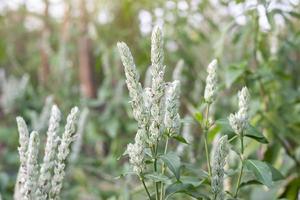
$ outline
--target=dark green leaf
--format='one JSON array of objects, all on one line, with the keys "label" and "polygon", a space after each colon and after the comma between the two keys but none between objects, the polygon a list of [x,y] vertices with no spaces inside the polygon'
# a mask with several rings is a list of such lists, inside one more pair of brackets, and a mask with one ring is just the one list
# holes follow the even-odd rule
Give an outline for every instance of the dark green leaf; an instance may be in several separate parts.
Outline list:
[{"label": "dark green leaf", "polygon": [[249,137],[256,140],[257,141],[261,143],[267,144],[268,142],[268,141],[260,131],[259,131],[253,126],[249,124],[246,130],[245,129],[245,133],[244,136]]},{"label": "dark green leaf", "polygon": [[160,157],[167,166],[175,176],[178,181],[180,178],[180,174],[181,164],[180,159],[177,155],[177,154],[173,152],[170,152],[166,154],[161,156]]},{"label": "dark green leaf", "polygon": [[271,171],[272,175],[272,180],[274,181],[278,181],[284,179],[284,177],[281,172],[268,163],[266,163],[269,167]]},{"label": "dark green leaf", "polygon": [[147,159],[146,161],[145,159],[145,164],[153,164],[155,162],[151,159]]},{"label": "dark green leaf", "polygon": [[155,172],[154,173],[150,173],[145,175],[145,178],[153,180],[155,182],[160,182],[167,183],[170,179],[166,176],[162,174]]},{"label": "dark green leaf", "polygon": [[203,188],[199,187],[195,187],[191,184],[185,183],[177,182],[170,185],[166,188],[166,199],[167,199],[172,195],[176,193],[183,193],[193,197],[197,199],[209,199],[209,197],[205,194],[207,194],[206,192],[201,190]]},{"label": "dark green leaf", "polygon": [[186,144],[188,144],[188,143],[185,138],[184,139],[181,135],[177,134],[174,134],[176,135],[171,135],[171,137],[179,142]]},{"label": "dark green leaf", "polygon": [[273,186],[273,181],[275,181],[279,180],[283,177],[280,172],[273,167],[269,164],[262,161],[256,160],[246,160],[245,162],[245,166],[246,166],[248,170],[252,171],[256,177],[258,181],[267,186],[270,188]]},{"label": "dark green leaf", "polygon": [[298,193],[300,186],[300,179],[297,177],[294,178],[290,180],[288,180],[288,182],[285,188],[284,187],[284,192],[282,194],[279,198],[280,199],[297,199]]},{"label": "dark green leaf", "polygon": [[261,185],[262,183],[256,180],[249,180],[249,181],[241,183],[242,184],[238,187],[241,188],[245,186],[252,185]]},{"label": "dark green leaf", "polygon": [[300,15],[299,12],[295,12],[291,11],[289,13],[290,15],[299,19],[300,19]]},{"label": "dark green leaf", "polygon": [[185,172],[187,172],[187,173],[195,175],[195,177],[198,177],[200,179],[207,179],[209,175],[208,174],[206,171],[198,167],[196,164],[185,163],[182,165],[184,168]]},{"label": "dark green leaf", "polygon": [[231,127],[229,123],[228,119],[224,118],[222,119],[216,120],[216,122],[215,123],[219,126],[221,127],[221,131],[225,133],[226,134],[232,135],[235,134],[233,129]]},{"label": "dark green leaf", "polygon": [[225,75],[225,79],[226,87],[228,88],[234,83],[244,74],[246,68],[246,64],[248,64],[244,62],[242,63],[238,63],[240,64],[230,66],[228,67],[226,72]]},{"label": "dark green leaf", "polygon": [[198,178],[194,176],[181,176],[180,181],[183,183],[190,184],[194,186],[195,187],[199,186],[204,181],[202,180],[201,180]]}]

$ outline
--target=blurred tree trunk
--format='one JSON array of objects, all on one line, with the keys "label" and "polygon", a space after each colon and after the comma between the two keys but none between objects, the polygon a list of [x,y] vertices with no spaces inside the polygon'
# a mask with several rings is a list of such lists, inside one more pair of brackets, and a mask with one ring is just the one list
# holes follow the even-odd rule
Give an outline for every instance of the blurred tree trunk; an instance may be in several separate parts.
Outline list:
[{"label": "blurred tree trunk", "polygon": [[50,36],[50,31],[49,12],[49,2],[48,0],[44,0],[45,7],[44,12],[44,26],[42,31],[41,40],[40,52],[41,60],[41,66],[39,79],[42,84],[45,85],[47,82],[49,76],[50,70],[50,64],[49,60],[50,54],[50,46],[49,42]]},{"label": "blurred tree trunk", "polygon": [[79,28],[80,33],[78,45],[79,53],[79,73],[81,92],[84,97],[91,98],[95,98],[96,96],[96,90],[94,78],[93,61],[91,47],[92,49],[91,41],[88,35],[88,15],[85,1],[81,0],[80,3],[80,21]]},{"label": "blurred tree trunk", "polygon": [[66,0],[64,6],[64,12],[63,21],[61,26],[61,30],[59,46],[59,72],[62,76],[64,80],[65,81],[69,83],[70,81],[70,77],[67,71],[68,70],[70,66],[69,66],[70,60],[68,55],[67,54],[67,48],[70,37],[70,33],[71,15],[71,5],[69,0]]}]

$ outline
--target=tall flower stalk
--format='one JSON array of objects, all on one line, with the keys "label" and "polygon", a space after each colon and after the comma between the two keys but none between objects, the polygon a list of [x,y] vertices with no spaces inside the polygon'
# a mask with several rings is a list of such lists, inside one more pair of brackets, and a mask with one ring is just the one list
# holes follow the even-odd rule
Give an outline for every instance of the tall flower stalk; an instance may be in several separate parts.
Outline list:
[{"label": "tall flower stalk", "polygon": [[48,194],[51,188],[51,181],[53,169],[55,162],[56,150],[58,143],[58,135],[59,123],[61,118],[61,114],[57,106],[55,105],[54,105],[51,110],[51,114],[49,122],[49,127],[47,133],[47,139],[45,149],[45,153],[41,167],[40,171],[38,195],[40,199],[44,199],[46,200],[48,198]]},{"label": "tall flower stalk", "polygon": [[204,99],[206,104],[206,108],[205,117],[202,126],[204,134],[204,142],[207,165],[209,176],[211,176],[211,169],[209,153],[207,137],[210,126],[211,126],[209,122],[209,117],[210,107],[213,102],[214,102],[216,94],[217,82],[217,60],[215,59],[208,65],[207,69],[207,73],[208,73],[206,80],[206,84],[204,94]]},{"label": "tall flower stalk", "polygon": [[67,157],[69,155],[70,151],[70,144],[74,141],[76,137],[75,132],[75,124],[76,126],[79,111],[77,107],[74,107],[71,111],[67,118],[67,121],[64,132],[61,139],[58,149],[57,157],[54,169],[54,173],[52,181],[52,188],[50,192],[50,197],[54,199],[59,199],[59,195],[62,187],[63,181],[65,174],[65,169]]},{"label": "tall flower stalk", "polygon": [[144,177],[142,175],[145,166],[144,161],[145,151],[144,153],[145,145],[145,135],[147,130],[149,115],[150,114],[149,110],[146,110],[147,106],[145,106],[145,102],[143,97],[144,93],[140,82],[139,81],[139,75],[136,68],[133,58],[130,51],[128,47],[123,41],[117,44],[121,57],[124,67],[125,74],[127,87],[129,91],[129,95],[131,99],[131,104],[133,111],[133,115],[135,119],[138,123],[138,128],[134,143],[128,144],[127,149],[127,153],[128,153],[133,170],[139,177],[142,182],[145,189],[150,199],[150,194],[148,190],[144,181]]},{"label": "tall flower stalk", "polygon": [[[151,200],[151,196],[145,182],[145,173],[147,170],[145,163],[146,157],[145,150],[148,149],[151,151],[151,159],[153,162],[153,172],[160,173],[158,164],[159,146],[160,141],[164,139],[164,133],[167,133],[165,147],[163,150],[163,154],[167,153],[168,140],[171,134],[178,134],[180,126],[180,116],[178,115],[179,99],[179,90],[180,84],[178,79],[171,83],[168,83],[169,87],[166,87],[167,83],[164,82],[165,67],[163,63],[164,59],[162,31],[156,26],[153,30],[151,40],[151,64],[150,68],[151,78],[151,87],[142,88],[137,70],[130,51],[126,44],[122,42],[118,43],[118,47],[122,62],[124,66],[127,87],[129,91],[129,95],[131,99],[131,103],[133,111],[133,115],[138,124],[137,132],[134,143],[128,144],[127,149],[127,153],[129,156],[129,161],[132,166],[133,170],[139,177],[142,182],[148,196]],[[163,199],[164,197],[164,184],[160,182],[154,181],[155,195],[156,200]],[[161,169],[162,169],[161,173],[164,174],[166,165],[162,164]]]},{"label": "tall flower stalk", "polygon": [[[166,91],[165,100],[165,106],[166,108],[164,116],[164,125],[168,135],[167,135],[165,144],[164,153],[165,154],[167,153],[168,147],[169,137],[174,134],[178,134],[180,129],[180,116],[178,112],[180,103],[179,101],[180,95],[180,82],[179,80],[175,80],[169,85]],[[164,183],[161,183],[161,200],[164,198]],[[162,174],[164,175],[166,169],[165,168],[165,163],[163,163],[162,168]]]},{"label": "tall flower stalk", "polygon": [[16,119],[18,127],[19,135],[19,145],[20,145],[18,149],[20,158],[20,165],[15,186],[14,197],[14,199],[20,199],[20,198],[25,195],[20,192],[24,190],[23,189],[25,183],[27,171],[26,165],[27,159],[27,151],[29,140],[29,134],[27,126],[25,122],[22,117],[17,117]]},{"label": "tall flower stalk", "polygon": [[30,135],[30,136],[27,153],[26,169],[27,171],[26,176],[26,180],[24,184],[23,191],[20,192],[24,194],[24,196],[23,196],[25,200],[32,200],[36,199],[36,192],[38,184],[38,174],[39,176],[38,170],[39,166],[38,165],[38,154],[39,142],[39,138],[38,133],[34,131]]},{"label": "tall flower stalk", "polygon": [[236,186],[235,197],[237,197],[242,177],[243,173],[244,165],[244,155],[243,157],[244,151],[244,132],[248,124],[249,114],[249,104],[250,96],[247,87],[243,87],[241,91],[239,91],[238,96],[239,101],[238,105],[239,105],[239,111],[233,114],[230,114],[229,118],[229,122],[232,128],[239,137],[240,139],[240,144],[241,148],[240,151],[241,165],[240,172],[238,178],[238,180]]}]

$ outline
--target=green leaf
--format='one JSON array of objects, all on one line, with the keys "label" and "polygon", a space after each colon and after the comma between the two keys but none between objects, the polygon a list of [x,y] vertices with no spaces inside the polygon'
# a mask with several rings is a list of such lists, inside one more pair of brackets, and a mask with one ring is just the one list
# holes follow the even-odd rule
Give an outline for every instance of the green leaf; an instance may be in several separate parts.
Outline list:
[{"label": "green leaf", "polygon": [[180,178],[180,174],[181,164],[180,159],[177,155],[177,154],[173,152],[170,152],[161,156],[160,157],[167,166],[175,176],[178,181]]},{"label": "green leaf", "polygon": [[224,118],[222,119],[216,120],[215,124],[216,123],[219,127],[220,125],[222,132],[224,132],[226,134],[231,135],[235,134],[233,129],[231,127],[229,123],[228,119]]},{"label": "green leaf", "polygon": [[197,199],[209,199],[208,195],[207,197],[205,190],[204,192],[201,187],[195,187],[191,184],[185,183],[177,182],[170,185],[166,188],[166,192],[165,194],[167,199],[172,195],[176,193],[183,193],[193,197]]},{"label": "green leaf", "polygon": [[268,142],[268,141],[260,131],[259,131],[253,126],[249,124],[245,131],[245,132],[244,136],[254,139],[259,142],[262,143],[267,144]]},{"label": "green leaf", "polygon": [[132,171],[125,171],[118,176],[114,177],[114,179],[119,179],[124,177],[128,175],[136,175],[136,173]]},{"label": "green leaf", "polygon": [[274,181],[278,181],[284,179],[284,177],[281,172],[272,166],[271,164],[267,163],[266,163],[269,167],[271,171],[272,175],[272,180]]},{"label": "green leaf", "polygon": [[149,165],[147,164],[153,164],[154,162],[154,160],[152,159],[146,159],[145,162],[145,164]]},{"label": "green leaf", "polygon": [[172,194],[179,193],[179,192],[183,193],[189,189],[189,188],[193,185],[184,183],[178,182],[175,183],[170,185],[166,188],[166,194],[165,192],[166,198],[166,199],[172,195]]},{"label": "green leaf", "polygon": [[256,180],[249,180],[249,181],[241,183],[242,184],[238,187],[241,188],[245,186],[252,185],[261,185],[262,183]]},{"label": "green leaf", "polygon": [[145,178],[153,180],[155,182],[161,182],[166,183],[171,180],[166,176],[160,173],[155,172],[153,173],[145,174]]},{"label": "green leaf", "polygon": [[209,130],[208,135],[208,142],[211,143],[217,134],[218,133],[220,132],[220,127],[219,126],[215,126]]},{"label": "green leaf", "polygon": [[178,134],[173,134],[175,135],[171,135],[171,139],[172,138],[178,141],[179,142],[186,144],[188,144],[188,143],[185,138]]},{"label": "green leaf", "polygon": [[201,180],[198,178],[194,176],[181,176],[180,180],[181,180],[182,183],[190,184],[194,186],[195,187],[196,187],[202,184],[203,180]]},{"label": "green leaf", "polygon": [[286,180],[288,181],[286,186],[285,187],[284,189],[283,187],[284,192],[279,197],[279,199],[297,199],[298,192],[300,187],[300,179],[298,177],[294,177],[294,178],[290,180]]},{"label": "green leaf", "polygon": [[194,176],[199,178],[200,179],[207,179],[209,177],[208,173],[204,170],[200,168],[199,168],[197,164],[185,163],[183,163],[182,167],[184,168],[185,172],[190,173],[188,174],[193,174]]},{"label": "green leaf", "polygon": [[290,11],[289,13],[290,15],[299,19],[300,19],[300,14],[297,12]]},{"label": "green leaf", "polygon": [[250,159],[245,161],[245,165],[247,168],[249,170],[253,172],[259,182],[265,185],[270,188],[273,186],[273,181],[275,181],[279,180],[283,178],[282,174],[276,169],[269,164],[262,161],[256,160],[250,160]]},{"label": "green leaf", "polygon": [[199,124],[202,124],[203,120],[203,116],[201,112],[196,112],[195,114],[195,118]]},{"label": "green leaf", "polygon": [[226,72],[225,73],[225,83],[227,88],[231,88],[229,87],[234,83],[244,74],[246,67],[247,63],[245,62],[241,62],[243,63],[239,63],[235,65],[233,65],[228,67]]}]

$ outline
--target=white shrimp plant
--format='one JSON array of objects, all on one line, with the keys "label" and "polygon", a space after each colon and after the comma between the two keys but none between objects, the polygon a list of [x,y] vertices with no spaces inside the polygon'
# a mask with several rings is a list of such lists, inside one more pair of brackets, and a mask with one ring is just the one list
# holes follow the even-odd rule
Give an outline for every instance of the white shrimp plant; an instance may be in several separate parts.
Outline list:
[{"label": "white shrimp plant", "polygon": [[[258,160],[248,159],[244,153],[245,148],[244,141],[245,137],[253,139],[264,144],[267,142],[266,138],[255,128],[249,124],[249,104],[250,96],[247,88],[245,87],[238,93],[239,103],[239,109],[236,113],[232,114],[226,119],[222,119],[215,121],[209,120],[210,116],[210,108],[216,97],[217,85],[217,60],[213,60],[209,65],[207,70],[208,74],[204,94],[205,110],[204,114],[198,112],[194,115],[201,127],[203,134],[203,138],[207,163],[206,170],[200,170],[200,166],[193,165],[182,163],[180,158],[169,146],[170,141],[174,140],[181,143],[188,143],[179,133],[181,121],[179,113],[180,81],[175,79],[173,82],[164,82],[164,76],[165,72],[162,31],[156,26],[152,32],[151,45],[151,64],[150,68],[151,76],[151,87],[143,88],[139,80],[139,74],[128,46],[123,42],[118,43],[118,47],[126,76],[126,81],[129,92],[134,117],[138,125],[137,132],[133,143],[128,144],[125,154],[129,156],[129,161],[132,167],[133,173],[137,175],[145,190],[145,194],[150,199],[162,200],[167,199],[176,193],[184,193],[197,199],[236,199],[240,197],[240,188],[251,183],[257,183],[272,187],[273,182],[282,178],[281,173],[269,164]],[[235,152],[239,158],[239,166],[237,172],[230,176],[225,173],[226,158],[230,151]],[[227,134],[222,135],[214,147],[212,161],[210,159],[210,152],[207,137],[217,125]],[[227,179],[233,180],[224,190],[224,181]],[[249,172],[253,175],[252,179],[245,177]],[[235,141],[239,138],[239,142]]]}]

